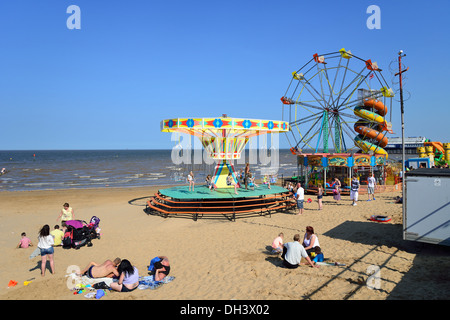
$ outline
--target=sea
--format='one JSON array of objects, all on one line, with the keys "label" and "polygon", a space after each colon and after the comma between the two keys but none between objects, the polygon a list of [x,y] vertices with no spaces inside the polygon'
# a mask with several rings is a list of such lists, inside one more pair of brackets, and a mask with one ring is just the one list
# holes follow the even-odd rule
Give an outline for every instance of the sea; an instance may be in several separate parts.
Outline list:
[{"label": "sea", "polygon": [[[194,171],[195,178],[197,183],[204,183],[206,175],[214,173],[215,163],[201,160],[205,155],[200,154],[200,162],[195,150],[187,157],[180,163],[180,157],[174,159],[173,150],[28,150],[19,151],[0,151],[0,169],[5,168],[7,173],[0,176],[0,191],[20,191],[43,190],[127,187],[163,186],[170,186],[186,184],[186,177],[190,170]],[[297,159],[288,149],[281,149],[274,153],[266,152],[266,158],[262,157],[259,152],[246,150],[241,160],[234,160],[234,166],[237,171],[243,169],[246,161],[250,163],[251,171],[256,175],[256,179],[261,179],[263,174],[269,174],[279,178],[297,175]]]}]

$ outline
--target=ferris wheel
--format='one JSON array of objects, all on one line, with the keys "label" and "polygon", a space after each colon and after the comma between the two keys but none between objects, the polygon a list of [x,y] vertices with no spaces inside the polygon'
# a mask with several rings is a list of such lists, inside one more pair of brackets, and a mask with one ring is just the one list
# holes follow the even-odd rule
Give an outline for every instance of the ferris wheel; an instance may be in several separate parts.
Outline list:
[{"label": "ferris wheel", "polygon": [[314,54],[312,58],[298,70],[293,72],[288,88],[282,98],[282,120],[288,121],[292,130],[286,134],[293,153],[301,152],[306,148],[314,153],[351,153],[360,150],[364,153],[387,154],[384,148],[388,142],[387,133],[392,133],[391,119],[393,91],[388,86],[377,64],[369,59],[363,59],[342,48],[340,51],[323,54]]}]

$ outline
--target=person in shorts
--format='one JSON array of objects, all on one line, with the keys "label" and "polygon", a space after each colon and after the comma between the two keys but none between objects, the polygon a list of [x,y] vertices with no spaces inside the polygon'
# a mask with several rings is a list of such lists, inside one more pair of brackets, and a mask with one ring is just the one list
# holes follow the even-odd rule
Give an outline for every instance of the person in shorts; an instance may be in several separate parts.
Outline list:
[{"label": "person in shorts", "polygon": [[297,203],[297,207],[299,210],[298,215],[299,215],[303,214],[304,208],[303,203],[304,205],[304,190],[301,186],[301,183],[298,183],[297,186],[296,197]]},{"label": "person in shorts", "polygon": [[352,205],[355,206],[357,205],[358,197],[358,193],[360,184],[356,176],[354,176],[351,182],[350,198],[352,201]]},{"label": "person in shorts", "polygon": [[373,173],[371,173],[367,180],[368,184],[368,200],[366,201],[371,201],[371,195],[374,201],[375,200],[376,200],[374,196],[375,189],[376,185],[376,180]]},{"label": "person in shorts", "polygon": [[38,245],[36,246],[40,249],[41,259],[41,275],[44,276],[45,274],[47,258],[49,260],[51,272],[53,274],[55,273],[54,264],[54,257],[53,259],[54,250],[53,246],[54,244],[54,239],[52,235],[50,235],[50,229],[49,225],[44,225],[39,232],[38,241]]}]

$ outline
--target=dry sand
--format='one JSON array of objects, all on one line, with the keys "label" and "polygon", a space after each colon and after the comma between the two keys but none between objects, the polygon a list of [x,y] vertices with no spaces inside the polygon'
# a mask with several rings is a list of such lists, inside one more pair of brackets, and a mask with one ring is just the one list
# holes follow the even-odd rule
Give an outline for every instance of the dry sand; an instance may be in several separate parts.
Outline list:
[{"label": "dry sand", "polygon": [[[0,253],[2,260],[0,271],[0,298],[16,300],[24,299],[39,300],[86,300],[83,295],[73,295],[66,285],[66,269],[74,264],[82,268],[91,261],[101,262],[119,257],[128,259],[138,268],[140,275],[146,275],[150,259],[158,255],[167,255],[171,262],[171,274],[175,280],[155,290],[136,290],[130,293],[109,293],[102,300],[138,299],[143,300],[240,300],[293,300],[302,299],[323,300],[448,299],[450,295],[450,247],[402,241],[402,208],[392,200],[398,193],[377,194],[377,201],[366,202],[367,195],[361,195],[357,206],[351,206],[347,195],[337,205],[330,196],[324,197],[324,210],[318,212],[316,203],[305,204],[305,212],[302,216],[285,213],[239,219],[234,222],[224,219],[208,219],[164,218],[144,213],[146,199],[159,188],[140,188],[65,190],[18,192],[0,192]],[[52,229],[64,202],[69,202],[75,211],[76,218],[88,221],[94,215],[100,217],[101,239],[93,240],[93,246],[67,250],[60,247],[55,249],[56,275],[47,271],[45,277],[40,276],[40,256],[30,260],[29,256],[34,248],[16,249],[21,232],[26,232],[36,246],[38,229],[48,223]],[[282,268],[281,260],[266,249],[279,232],[285,233],[285,242],[290,241],[295,233],[303,234],[307,225],[314,226],[326,259],[346,264],[345,268],[340,266],[313,268],[304,265],[294,271]],[[374,290],[366,286],[371,266],[380,268],[380,289]],[[368,220],[371,214],[392,215],[392,222],[378,223]],[[7,288],[10,280],[19,282],[15,287]],[[23,281],[34,278],[28,286],[24,286]]]}]

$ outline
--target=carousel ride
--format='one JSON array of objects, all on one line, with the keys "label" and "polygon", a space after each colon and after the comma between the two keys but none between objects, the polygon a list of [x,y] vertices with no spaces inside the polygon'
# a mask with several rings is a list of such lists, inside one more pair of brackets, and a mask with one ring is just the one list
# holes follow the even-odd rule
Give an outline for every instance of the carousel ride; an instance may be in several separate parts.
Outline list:
[{"label": "carousel ride", "polygon": [[306,185],[308,191],[314,191],[320,183],[326,190],[332,188],[331,177],[337,177],[345,186],[350,184],[352,175],[357,175],[362,182],[372,171],[381,183],[386,179],[385,166],[389,155],[384,148],[388,142],[387,133],[393,133],[391,122],[393,90],[389,88],[376,62],[361,58],[342,48],[340,51],[323,54],[314,54],[310,60],[299,69],[293,72],[288,87],[282,99],[282,119],[287,120],[292,130],[285,134],[291,146],[291,152],[298,157],[297,163],[301,167],[302,175],[295,178]]},{"label": "carousel ride", "polygon": [[[269,188],[265,185],[248,189],[242,188],[242,184],[238,178],[232,161],[239,159],[246,145],[251,138],[264,134],[274,134],[290,131],[289,123],[285,121],[261,120],[241,118],[233,118],[223,115],[222,117],[212,118],[177,118],[162,120],[161,125],[161,131],[171,133],[175,132],[182,133],[197,137],[201,142],[208,156],[217,163],[210,183],[215,187],[210,188],[200,181],[196,181],[192,191],[187,185],[161,189],[147,202],[146,212],[150,214],[157,214],[165,217],[172,216],[192,216],[194,220],[201,217],[225,216],[233,221],[238,217],[249,215],[265,215],[274,212],[288,209],[296,204],[292,200],[291,193],[282,187],[276,186]],[[241,184],[236,195],[234,187],[235,184]]]}]

